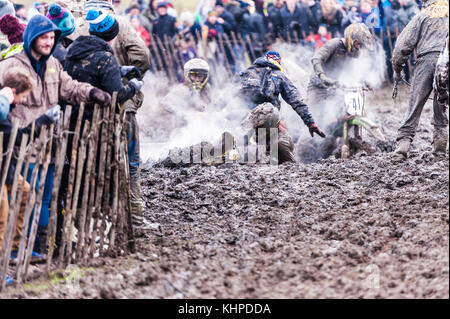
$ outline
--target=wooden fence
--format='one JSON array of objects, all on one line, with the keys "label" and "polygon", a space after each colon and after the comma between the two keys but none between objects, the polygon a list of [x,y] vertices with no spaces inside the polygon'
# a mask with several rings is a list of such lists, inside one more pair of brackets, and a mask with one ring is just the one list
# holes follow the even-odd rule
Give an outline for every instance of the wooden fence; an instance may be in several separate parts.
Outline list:
[{"label": "wooden fence", "polygon": [[[9,214],[3,244],[0,255],[0,290],[4,289],[6,275],[11,276],[17,285],[26,281],[38,227],[46,176],[52,159],[55,166],[50,211],[50,216],[46,239],[47,249],[45,265],[41,265],[47,274],[56,269],[65,268],[68,264],[86,265],[93,257],[124,254],[134,250],[134,239],[131,224],[130,189],[127,142],[125,127],[125,111],[116,112],[117,93],[112,97],[112,106],[104,108],[95,105],[91,121],[83,120],[84,104],[80,105],[78,114],[74,131],[70,131],[72,107],[68,105],[56,123],[42,129],[38,139],[34,139],[34,122],[31,136],[23,136],[19,149],[15,144],[19,124],[15,121],[7,149],[0,161],[4,161],[4,167],[9,167],[13,157],[17,159],[14,178],[9,195]],[[25,183],[20,183],[21,167],[23,167],[23,177],[27,176],[33,153],[37,155],[29,184],[34,191],[38,175],[40,182],[36,193],[30,191],[25,212],[20,212],[20,203]],[[19,213],[25,213],[20,244],[15,262],[11,262],[10,253]],[[68,173],[68,186],[65,190],[64,209],[58,212],[58,196],[61,190],[64,167]],[[63,219],[60,239],[56,241],[57,219]],[[1,195],[8,190],[5,184],[7,169],[1,177]],[[3,133],[0,133],[0,150],[3,154]],[[70,139],[72,147],[68,149]],[[36,200],[33,206],[33,194]]]}]

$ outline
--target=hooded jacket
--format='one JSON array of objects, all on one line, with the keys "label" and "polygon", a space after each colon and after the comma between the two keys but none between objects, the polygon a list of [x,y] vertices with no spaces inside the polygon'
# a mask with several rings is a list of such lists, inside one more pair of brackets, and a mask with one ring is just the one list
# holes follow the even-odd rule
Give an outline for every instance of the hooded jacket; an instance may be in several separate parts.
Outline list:
[{"label": "hooded jacket", "polygon": [[42,115],[49,109],[60,101],[63,101],[69,104],[79,104],[90,100],[89,94],[93,87],[89,84],[75,81],[65,72],[57,59],[50,55],[44,56],[38,61],[33,58],[31,54],[31,48],[35,39],[48,32],[55,32],[55,43],[53,49],[55,49],[60,33],[59,29],[47,18],[40,15],[35,15],[30,21],[23,35],[24,41],[24,51],[15,55],[8,57],[0,62],[0,86],[3,81],[3,75],[5,71],[13,67],[21,67],[27,70],[32,78],[35,82],[35,86],[24,103],[18,104],[11,112],[11,118],[19,118],[19,127],[23,128]]},{"label": "hooded jacket", "polygon": [[[299,91],[281,70],[280,67],[272,63],[265,58],[258,58],[248,70],[241,73],[241,79],[242,87],[241,94],[247,101],[255,106],[267,102],[272,104],[279,109],[281,108],[281,104],[279,98],[280,95],[296,112],[302,119],[305,125],[309,126],[314,123],[314,121],[310,113],[306,104],[301,96]],[[247,81],[251,81],[258,77],[246,76],[250,73],[259,73],[260,81],[260,94],[254,94],[255,90],[254,89],[246,90],[245,88],[253,87],[253,84],[248,85]]]},{"label": "hooded jacket", "polygon": [[136,91],[134,87],[130,85],[123,85],[121,76],[120,67],[114,55],[113,50],[104,40],[96,36],[79,36],[70,47],[68,51],[65,63],[65,69],[75,80],[86,82],[107,92],[112,95],[114,92],[118,92],[118,102],[122,103],[130,99],[135,95]]}]

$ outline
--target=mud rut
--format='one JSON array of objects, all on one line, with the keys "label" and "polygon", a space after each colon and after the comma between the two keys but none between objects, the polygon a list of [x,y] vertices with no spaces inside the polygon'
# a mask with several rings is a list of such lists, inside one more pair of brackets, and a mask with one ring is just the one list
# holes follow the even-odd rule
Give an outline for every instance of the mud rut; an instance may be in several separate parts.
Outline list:
[{"label": "mud rut", "polygon": [[[139,253],[128,257],[94,260],[90,268],[80,270],[82,275],[77,285],[38,280],[19,290],[10,289],[0,297],[27,298],[396,298],[449,298],[449,157],[437,158],[431,154],[432,127],[429,123],[432,115],[429,103],[425,108],[410,159],[402,163],[392,163],[389,154],[378,153],[369,157],[363,152],[346,161],[330,159],[312,165],[288,164],[275,169],[253,165],[224,168],[198,166],[176,170],[156,168],[143,170],[143,191],[146,203],[146,216],[153,228],[138,241]],[[372,99],[374,119],[382,123],[389,138],[393,138],[405,112],[407,97],[403,87],[400,104],[395,108],[388,89],[378,92]]]}]

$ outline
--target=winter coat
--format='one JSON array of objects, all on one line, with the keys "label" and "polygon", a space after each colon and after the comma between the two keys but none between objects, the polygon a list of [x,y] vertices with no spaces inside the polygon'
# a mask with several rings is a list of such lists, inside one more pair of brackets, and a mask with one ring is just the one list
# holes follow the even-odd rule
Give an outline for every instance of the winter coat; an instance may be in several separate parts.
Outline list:
[{"label": "winter coat", "polygon": [[244,15],[249,13],[247,9],[242,7],[239,1],[231,0],[225,5],[225,9],[233,15],[236,22],[236,30],[234,30],[238,33],[240,33],[243,31],[245,22]]},{"label": "winter coat", "polygon": [[61,38],[56,47],[53,53],[53,55],[64,67],[64,63],[67,55],[67,51],[68,47],[72,44],[73,41],[67,38]]},{"label": "winter coat", "polygon": [[270,22],[272,25],[273,32],[272,33],[272,37],[273,39],[280,38],[282,34],[283,24],[282,18],[281,15],[281,9],[277,8],[272,4],[269,4],[267,11],[268,11],[268,18]]},{"label": "winter coat", "polygon": [[[301,96],[299,91],[281,70],[280,67],[270,62],[265,58],[258,58],[251,67],[241,73],[241,96],[250,104],[254,107],[263,103],[271,103],[280,110],[281,104],[279,97],[280,95],[299,115],[307,127],[314,122],[306,104]],[[258,74],[258,76],[253,75]]]},{"label": "winter coat", "polygon": [[96,36],[82,36],[77,38],[69,50],[67,55],[65,67],[69,75],[80,81],[86,82],[111,94],[118,92],[117,102],[122,103],[132,98],[136,92],[135,88],[130,85],[123,85],[121,76],[120,67],[109,44],[102,39]]},{"label": "winter coat", "polygon": [[430,0],[424,4],[422,9],[408,24],[398,37],[393,53],[392,60],[394,71],[401,72],[403,64],[407,62],[411,53],[416,49],[417,59],[429,53],[440,53],[445,44],[443,40],[447,38],[449,23],[449,4],[440,0]]},{"label": "winter coat", "polygon": [[326,20],[323,16],[322,21],[322,23],[326,23],[328,30],[332,35],[334,37],[342,36],[344,32],[343,31],[342,27],[343,23],[342,22],[344,18],[343,14],[341,10],[337,10],[335,14],[332,19],[328,20]]},{"label": "winter coat", "polygon": [[153,21],[153,25],[152,32],[153,37],[159,37],[159,38],[163,44],[165,41],[165,36],[170,40],[178,33],[177,24],[176,18],[173,17],[167,14],[164,16],[160,16]]},{"label": "winter coat", "polygon": [[[122,66],[134,66],[138,67],[143,75],[150,69],[150,53],[149,49],[144,42],[139,36],[131,24],[126,18],[116,15],[114,15],[119,25],[119,33],[115,39],[112,47],[118,63]],[[133,99],[125,102],[124,105],[125,109],[129,112],[136,112],[142,106],[143,100],[143,92],[138,92]],[[89,35],[89,23],[83,18],[77,20],[77,29],[80,35]]]},{"label": "winter coat", "polygon": [[306,31],[302,29],[301,20],[301,12],[299,6],[297,5],[294,12],[292,14],[288,9],[286,4],[280,11],[282,23],[282,29],[281,31],[283,39],[287,42],[290,37],[291,41],[295,41],[295,35],[294,31],[296,31],[298,39],[300,39],[302,35],[302,31]]},{"label": "winter coat", "polygon": [[231,13],[226,10],[224,10],[224,11],[219,17],[223,19],[224,21],[224,23],[222,24],[224,31],[227,35],[231,37],[231,33],[236,31],[237,24],[235,18]]},{"label": "winter coat", "polygon": [[3,75],[5,71],[14,67],[21,67],[26,69],[35,81],[35,86],[24,103],[18,104],[11,112],[11,117],[19,119],[19,127],[23,128],[46,112],[50,108],[58,103],[58,101],[63,101],[69,104],[79,104],[90,100],[89,94],[93,87],[87,83],[82,83],[74,80],[65,72],[57,59],[51,56],[42,57],[40,61],[36,61],[31,55],[31,44],[38,36],[51,31],[55,31],[56,36],[54,50],[60,33],[59,29],[49,20],[43,16],[36,16],[42,20],[35,29],[29,27],[24,34],[24,51],[0,61],[0,86],[3,81]]}]

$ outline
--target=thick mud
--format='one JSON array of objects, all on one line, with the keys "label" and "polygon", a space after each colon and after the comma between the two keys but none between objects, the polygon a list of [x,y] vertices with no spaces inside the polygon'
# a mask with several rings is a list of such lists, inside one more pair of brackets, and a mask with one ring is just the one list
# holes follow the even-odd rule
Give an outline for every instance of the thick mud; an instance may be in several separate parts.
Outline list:
[{"label": "thick mud", "polygon": [[[228,167],[193,166],[178,169],[148,168],[143,171],[143,192],[146,206],[145,213],[150,229],[138,241],[139,253],[127,257],[97,259],[87,268],[77,269],[77,276],[61,273],[56,280],[36,281],[18,290],[8,289],[1,297],[26,298],[449,298],[449,156],[435,157],[432,153],[432,134],[430,105],[426,105],[409,160],[399,163],[390,160],[392,154],[377,152],[371,155],[361,151],[349,160],[330,158],[314,164],[284,164],[278,167],[263,165],[235,165]],[[407,93],[402,93],[403,102],[394,106],[388,89],[375,95],[373,113],[389,139],[395,139],[396,132],[405,112]]]}]

